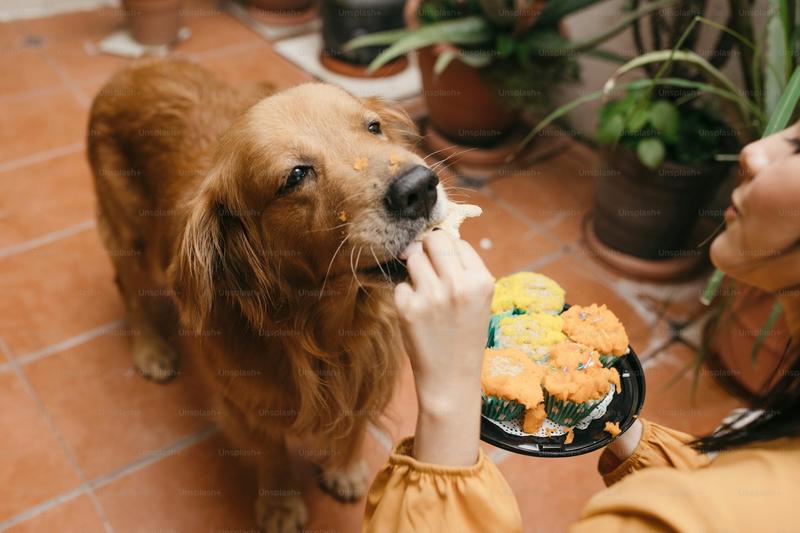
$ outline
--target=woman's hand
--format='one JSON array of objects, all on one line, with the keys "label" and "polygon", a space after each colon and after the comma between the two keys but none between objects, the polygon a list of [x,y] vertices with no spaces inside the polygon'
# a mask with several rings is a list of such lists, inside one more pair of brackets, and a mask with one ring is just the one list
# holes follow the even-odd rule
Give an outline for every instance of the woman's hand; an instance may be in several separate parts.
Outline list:
[{"label": "woman's hand", "polygon": [[480,375],[494,284],[494,280],[475,250],[465,241],[455,240],[442,231],[434,231],[424,236],[422,250],[412,250],[406,259],[411,283],[400,283],[395,290],[395,299],[405,345],[413,368],[420,411],[418,418],[415,445],[415,456],[419,461],[452,465],[473,465],[477,457],[480,416]]}]

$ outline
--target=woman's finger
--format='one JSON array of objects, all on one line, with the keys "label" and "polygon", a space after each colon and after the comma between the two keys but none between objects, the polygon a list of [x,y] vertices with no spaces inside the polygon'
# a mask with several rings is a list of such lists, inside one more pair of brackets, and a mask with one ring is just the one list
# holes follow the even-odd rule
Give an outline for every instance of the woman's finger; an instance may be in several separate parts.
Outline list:
[{"label": "woman's finger", "polygon": [[457,249],[455,240],[443,231],[433,231],[425,236],[423,243],[424,249],[430,259],[430,261],[439,277],[443,279],[450,279],[458,276],[463,270]]},{"label": "woman's finger", "polygon": [[468,242],[461,240],[456,241],[456,245],[461,263],[465,270],[476,273],[483,273],[491,276],[490,272],[479,255],[471,245]]},{"label": "woman's finger", "polygon": [[419,292],[426,292],[434,289],[439,285],[439,280],[435,270],[426,254],[422,252],[411,253],[406,262],[406,266],[412,283],[415,290]]},{"label": "woman's finger", "polygon": [[394,293],[394,299],[396,307],[400,310],[403,311],[407,310],[411,299],[414,295],[413,289],[410,284],[406,282],[402,282],[395,286]]}]

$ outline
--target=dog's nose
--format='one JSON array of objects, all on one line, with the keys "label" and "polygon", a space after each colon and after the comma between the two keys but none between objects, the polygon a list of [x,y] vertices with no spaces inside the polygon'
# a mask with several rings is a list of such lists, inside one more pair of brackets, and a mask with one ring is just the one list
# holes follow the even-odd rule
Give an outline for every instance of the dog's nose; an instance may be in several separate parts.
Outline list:
[{"label": "dog's nose", "polygon": [[397,177],[390,185],[385,197],[386,208],[391,215],[398,218],[414,219],[429,215],[437,200],[437,186],[439,182],[438,176],[430,169],[421,165],[417,165]]}]

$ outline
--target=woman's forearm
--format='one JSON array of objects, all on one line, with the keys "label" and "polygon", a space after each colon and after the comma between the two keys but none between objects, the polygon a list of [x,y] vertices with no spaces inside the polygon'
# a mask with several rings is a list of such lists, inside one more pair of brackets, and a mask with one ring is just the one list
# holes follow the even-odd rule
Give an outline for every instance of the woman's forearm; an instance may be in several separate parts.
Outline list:
[{"label": "woman's forearm", "polygon": [[480,382],[461,385],[449,394],[439,394],[433,399],[429,399],[417,392],[420,406],[415,433],[414,457],[421,462],[450,466],[473,466],[478,459],[481,402],[480,391]]}]

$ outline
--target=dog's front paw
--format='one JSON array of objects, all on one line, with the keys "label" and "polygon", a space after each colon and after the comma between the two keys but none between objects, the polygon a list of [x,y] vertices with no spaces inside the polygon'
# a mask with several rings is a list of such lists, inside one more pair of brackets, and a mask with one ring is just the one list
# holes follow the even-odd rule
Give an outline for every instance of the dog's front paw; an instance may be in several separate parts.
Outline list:
[{"label": "dog's front paw", "polygon": [[324,469],[320,472],[320,485],[323,490],[339,501],[348,502],[353,502],[357,500],[365,493],[368,486],[369,479],[367,466],[365,460],[359,460],[345,467]]},{"label": "dog's front paw", "polygon": [[179,357],[169,344],[159,337],[155,336],[144,336],[136,340],[133,347],[133,362],[141,375],[156,382],[165,383],[178,375]]},{"label": "dog's front paw", "polygon": [[256,502],[256,514],[259,527],[266,533],[296,533],[302,530],[307,521],[308,516],[305,504],[302,498],[297,495],[280,496],[266,495],[260,495]]}]

